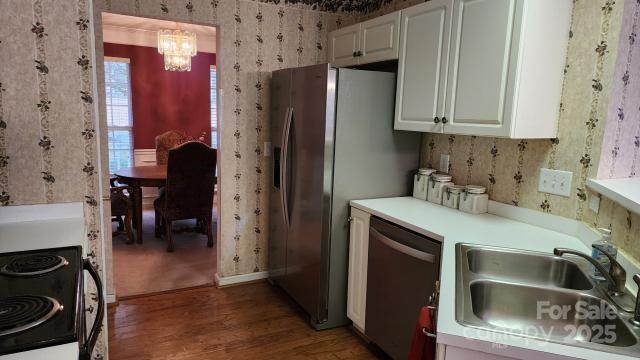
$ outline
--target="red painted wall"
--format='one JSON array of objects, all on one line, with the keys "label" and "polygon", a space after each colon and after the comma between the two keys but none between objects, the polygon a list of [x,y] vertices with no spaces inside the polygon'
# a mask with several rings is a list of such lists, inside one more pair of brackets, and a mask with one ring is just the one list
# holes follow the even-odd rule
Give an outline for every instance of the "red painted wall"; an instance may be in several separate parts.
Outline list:
[{"label": "red painted wall", "polygon": [[164,70],[163,56],[157,52],[157,48],[106,43],[104,43],[104,56],[129,58],[131,79],[134,149],[150,149],[155,148],[155,137],[169,130],[182,130],[194,138],[198,138],[202,132],[206,132],[205,141],[210,146],[210,85],[209,72],[210,66],[216,64],[216,54],[199,52],[192,60],[192,70],[188,72],[172,72]]}]

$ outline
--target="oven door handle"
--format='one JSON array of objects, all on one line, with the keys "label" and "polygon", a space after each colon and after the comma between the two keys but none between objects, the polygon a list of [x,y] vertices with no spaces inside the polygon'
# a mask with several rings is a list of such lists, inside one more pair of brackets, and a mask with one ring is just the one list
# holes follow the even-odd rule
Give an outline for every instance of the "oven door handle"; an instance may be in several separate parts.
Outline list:
[{"label": "oven door handle", "polygon": [[96,291],[98,295],[98,301],[97,310],[93,325],[89,334],[80,351],[80,360],[90,360],[92,352],[101,330],[104,316],[104,308],[103,285],[98,273],[89,260],[90,259],[83,259],[83,269],[88,272],[94,281],[96,286]]}]

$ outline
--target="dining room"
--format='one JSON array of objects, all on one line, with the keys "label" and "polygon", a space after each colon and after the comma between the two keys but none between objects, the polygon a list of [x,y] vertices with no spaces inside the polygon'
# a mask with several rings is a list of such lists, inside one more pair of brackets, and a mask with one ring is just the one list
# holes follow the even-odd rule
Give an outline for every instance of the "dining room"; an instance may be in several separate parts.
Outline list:
[{"label": "dining room", "polygon": [[216,29],[212,27],[108,13],[103,13],[104,79],[108,143],[112,229],[113,281],[117,298],[121,299],[213,284],[216,270],[217,197],[217,157],[218,145],[216,49]]}]

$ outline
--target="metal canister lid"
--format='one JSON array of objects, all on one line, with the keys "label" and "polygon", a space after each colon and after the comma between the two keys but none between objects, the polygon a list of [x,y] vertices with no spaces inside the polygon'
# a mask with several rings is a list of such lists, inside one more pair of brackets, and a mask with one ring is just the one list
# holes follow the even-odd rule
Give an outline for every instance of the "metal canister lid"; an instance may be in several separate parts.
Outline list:
[{"label": "metal canister lid", "polygon": [[452,176],[448,174],[443,174],[433,173],[435,174],[431,174],[431,178],[436,182],[449,182],[452,180]]},{"label": "metal canister lid", "polygon": [[482,194],[486,192],[486,188],[484,186],[474,185],[468,185],[465,187],[465,191],[471,194]]},{"label": "metal canister lid", "polygon": [[436,171],[435,169],[427,168],[419,168],[417,172],[418,174],[425,175],[429,176],[430,175],[433,173],[437,172]]},{"label": "metal canister lid", "polygon": [[465,186],[452,184],[454,185],[448,185],[446,191],[450,193],[457,194],[462,192],[465,188]]}]

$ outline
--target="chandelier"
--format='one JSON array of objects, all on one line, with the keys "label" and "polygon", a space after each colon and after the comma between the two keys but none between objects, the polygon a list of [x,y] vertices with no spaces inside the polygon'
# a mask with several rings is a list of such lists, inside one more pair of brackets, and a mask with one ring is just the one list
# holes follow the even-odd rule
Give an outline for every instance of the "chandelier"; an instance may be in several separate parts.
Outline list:
[{"label": "chandelier", "polygon": [[191,32],[177,29],[177,30],[164,29],[158,31],[158,52],[164,55],[164,68],[168,71],[191,71],[191,57],[197,55],[196,34]]}]

